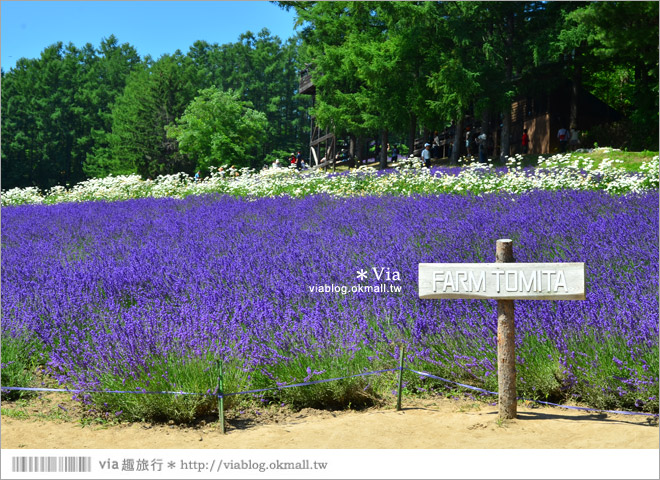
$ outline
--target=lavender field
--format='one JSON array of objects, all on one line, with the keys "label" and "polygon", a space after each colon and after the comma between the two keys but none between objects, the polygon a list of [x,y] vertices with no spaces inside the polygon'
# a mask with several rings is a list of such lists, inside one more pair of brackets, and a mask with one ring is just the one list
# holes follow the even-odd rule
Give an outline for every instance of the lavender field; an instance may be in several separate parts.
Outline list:
[{"label": "lavender field", "polygon": [[[517,262],[586,262],[587,299],[583,301],[518,301],[516,307],[519,394],[541,399],[578,402],[595,407],[658,412],[658,192],[613,196],[603,192],[537,191],[523,194],[507,194],[340,198],[320,195],[297,199],[285,197],[248,201],[220,195],[192,196],[182,199],[153,199],[2,207],[2,305],[3,385],[10,367],[4,351],[30,358],[29,369],[42,365],[59,384],[75,388],[214,391],[220,360],[225,368],[226,391],[266,387],[395,367],[399,342],[405,343],[407,366],[496,391],[496,301],[471,300],[420,300],[417,296],[417,269],[420,262],[493,262],[497,238],[512,238]],[[298,406],[348,406],[391,395],[395,377],[384,375],[264,393],[260,401],[289,403]],[[215,408],[214,397],[97,394],[80,396],[94,408],[128,418],[190,418]],[[406,387],[410,392],[439,387],[411,374]]]}]

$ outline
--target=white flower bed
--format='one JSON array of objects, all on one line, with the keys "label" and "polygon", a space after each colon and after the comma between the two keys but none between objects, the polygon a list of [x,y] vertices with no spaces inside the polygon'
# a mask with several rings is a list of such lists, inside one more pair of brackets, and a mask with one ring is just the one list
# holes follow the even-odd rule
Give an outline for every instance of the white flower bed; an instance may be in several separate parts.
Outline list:
[{"label": "white flower bed", "polygon": [[522,156],[510,157],[505,168],[495,168],[489,164],[471,163],[462,168],[458,174],[446,173],[440,169],[431,174],[416,158],[405,159],[394,172],[379,172],[371,167],[362,167],[340,174],[327,173],[317,170],[298,172],[294,167],[265,169],[259,172],[246,169],[212,170],[210,176],[197,182],[183,173],[158,177],[154,180],[143,180],[137,175],[113,176],[81,182],[68,190],[61,186],[55,187],[43,194],[34,187],[2,191],[1,205],[10,205],[70,202],[97,200],[122,200],[145,197],[169,197],[182,198],[188,195],[219,193],[247,197],[265,197],[286,195],[297,197],[321,193],[337,196],[384,195],[401,195],[472,192],[477,193],[502,192],[518,193],[537,189],[552,190],[566,189],[579,190],[605,190],[613,194],[658,190],[659,162],[658,156],[640,166],[640,173],[629,173],[618,165],[621,161],[605,159],[596,168],[591,158],[571,158],[570,153],[539,160],[539,167],[522,169]]}]

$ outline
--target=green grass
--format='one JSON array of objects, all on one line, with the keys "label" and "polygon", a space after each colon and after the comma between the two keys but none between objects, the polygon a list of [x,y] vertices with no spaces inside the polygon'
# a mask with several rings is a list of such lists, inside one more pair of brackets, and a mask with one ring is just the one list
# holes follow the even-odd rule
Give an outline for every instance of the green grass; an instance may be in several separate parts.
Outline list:
[{"label": "green grass", "polygon": [[[567,340],[568,355],[562,354],[549,339],[540,339],[533,335],[525,336],[516,351],[517,393],[519,397],[557,403],[577,401],[594,408],[638,411],[658,413],[658,401],[659,353],[657,348],[638,347],[633,359],[624,337],[593,331],[576,333]],[[485,349],[466,340],[452,337],[437,337],[435,342],[436,360],[432,362],[419,362],[409,367],[445,378],[453,382],[466,384],[494,392],[499,391],[496,372],[487,374],[486,364],[497,365],[497,354],[495,346]],[[406,388],[408,392],[430,390],[447,393],[459,388],[452,384],[407,373]],[[454,352],[473,360],[454,361]],[[640,378],[641,382],[634,384],[629,378]]]},{"label": "green grass", "polygon": [[[173,356],[169,358],[154,358],[145,370],[127,375],[104,375],[98,388],[102,390],[141,391],[162,391],[198,393],[202,395],[107,393],[93,393],[88,396],[95,408],[89,413],[104,418],[111,418],[115,417],[130,421],[164,421],[171,420],[177,423],[188,423],[197,418],[202,418],[209,415],[217,415],[218,408],[216,395],[220,373],[219,363],[212,357],[200,359],[189,359]],[[236,391],[239,385],[243,384],[245,375],[240,369],[224,367],[223,391]],[[225,400],[226,406],[230,407],[232,400]]]},{"label": "green grass", "polygon": [[[658,399],[658,380],[660,373],[660,353],[657,345],[651,348],[642,346],[632,349],[628,347],[624,338],[615,334],[593,330],[572,337],[568,342],[569,350],[575,354],[566,360],[571,366],[571,370],[581,373],[571,380],[571,395],[594,408],[637,410],[657,413],[659,408]],[[642,382],[635,384],[626,379],[635,377],[640,378]]]},{"label": "green grass", "polygon": [[[7,333],[1,334],[1,385],[9,387],[33,387],[36,369],[38,365],[43,364],[42,353],[42,349],[39,342],[27,336],[14,337]],[[33,396],[34,392],[16,391],[2,391],[1,395],[2,399],[11,400]]]},{"label": "green grass", "polygon": [[[330,379],[383,368],[394,368],[394,363],[371,361],[368,349],[361,349],[339,355],[297,356],[278,364],[265,366],[259,370],[246,373],[240,364],[235,363],[223,365],[223,392],[228,393],[257,389],[271,389],[264,392],[247,395],[225,397],[225,409],[240,408],[248,405],[285,404],[295,409],[310,407],[335,409],[367,407],[381,402],[383,397],[395,383],[395,374],[351,378],[302,387],[276,388],[279,386],[323,379]],[[87,416],[110,421],[116,418],[125,421],[173,421],[177,423],[189,423],[201,418],[218,417],[218,400],[215,394],[220,372],[217,362],[211,358],[200,360],[182,360],[178,358],[154,359],[148,369],[129,376],[105,375],[98,388],[104,390],[137,391],[143,389],[150,391],[176,391],[210,393],[210,395],[140,394],[92,393],[88,398],[92,406]]]},{"label": "green grass", "polygon": [[[581,153],[575,152],[571,153],[571,160],[581,160],[581,164],[584,165],[588,159],[593,160],[593,165],[598,168],[604,159],[621,161],[621,163],[617,162],[616,166],[630,172],[635,172],[640,171],[640,166],[644,163],[650,161],[653,157],[658,155],[658,152],[649,151],[631,152],[608,149],[600,149],[587,153]],[[521,167],[537,167],[540,161],[547,159],[557,154],[556,152],[548,154],[531,154],[521,155],[522,158]],[[498,156],[490,159],[490,163],[497,167],[505,166],[506,162],[500,160]],[[440,165],[447,165],[446,160],[441,160]],[[604,150],[608,150],[607,154]]]},{"label": "green grass", "polygon": [[[589,158],[593,160],[597,168],[604,159],[617,160],[623,161],[618,166],[632,172],[639,171],[639,167],[642,163],[650,161],[658,152],[649,151],[633,152],[614,150],[608,147],[609,152],[605,154],[604,149],[600,149],[587,153],[579,153],[575,152],[571,153],[571,159],[585,159]],[[551,154],[532,154],[522,155],[522,167],[537,167],[540,158],[547,159],[556,154],[556,152]],[[439,166],[450,166],[447,158],[435,160],[434,165]],[[337,165],[336,170],[337,173],[353,170],[345,164]],[[497,157],[491,159],[491,163],[496,166],[505,166],[505,163]],[[388,165],[390,168],[398,166],[399,162],[392,164],[388,156]],[[379,164],[378,161],[369,164],[369,166],[377,168]],[[328,166],[328,171],[332,171],[332,166]],[[399,156],[399,160],[406,157]]]},{"label": "green grass", "polygon": [[593,159],[596,166],[599,166],[602,161],[607,158],[611,160],[620,160],[623,162],[618,165],[628,171],[639,171],[639,168],[642,163],[650,161],[654,156],[658,155],[658,152],[646,151],[638,152],[616,151],[611,151],[608,153],[604,153],[601,149],[590,153],[576,153],[572,154],[572,158],[589,158]]},{"label": "green grass", "polygon": [[[518,395],[523,398],[556,402],[577,401],[595,408],[658,412],[658,401],[648,399],[657,388],[659,355],[657,349],[640,349],[632,359],[624,339],[615,335],[603,338],[599,332],[576,332],[568,341],[568,357],[561,353],[550,339],[539,338],[535,335],[525,335],[517,349],[517,381]],[[289,352],[280,352],[280,362],[246,373],[239,364],[224,365],[224,391],[228,393],[254,389],[271,389],[265,392],[226,397],[225,407],[229,409],[258,405],[286,405],[295,409],[310,407],[332,409],[359,408],[393,403],[396,395],[397,372],[331,381],[309,386],[282,388],[277,386],[342,377],[375,370],[398,368],[398,341],[406,342],[410,337],[403,331],[395,340],[377,345],[378,352],[364,347],[339,351],[293,355]],[[482,345],[463,336],[439,336],[434,341],[435,361],[411,362],[415,355],[409,348],[404,366],[491,391],[498,391],[496,369],[496,348]],[[187,422],[207,416],[217,417],[217,398],[212,396],[93,394],[93,403],[108,412],[121,412],[121,420],[141,420]],[[179,390],[191,392],[214,391],[219,371],[213,359],[186,362],[171,358],[154,361],[149,370],[124,383],[119,378],[107,377],[100,388],[128,390],[143,388],[150,390]],[[475,393],[455,385],[405,372],[404,395],[432,393],[454,396]],[[627,385],[625,378],[643,377],[648,385]],[[469,360],[456,361],[455,351]],[[568,375],[567,371],[577,372],[576,376]]]},{"label": "green grass", "polygon": [[564,379],[562,367],[559,360],[559,352],[549,339],[540,339],[533,335],[529,335],[524,338],[521,346],[517,349],[516,356],[520,359],[524,359],[524,363],[517,365],[517,379],[519,396],[535,400],[541,400],[555,402],[559,402],[568,398],[563,389]]},{"label": "green grass", "polygon": [[[271,390],[261,395],[261,401],[268,403],[283,403],[295,409],[308,407],[337,409],[366,407],[381,403],[395,382],[395,372],[376,375],[355,377],[321,383],[309,386],[278,389]],[[316,356],[299,355],[279,364],[265,367],[252,374],[252,388],[272,388],[283,385],[343,377],[378,370],[396,367],[395,362],[376,358],[376,353],[363,347],[355,351]]]},{"label": "green grass", "polygon": [[[496,392],[498,388],[496,344],[477,340],[467,332],[438,335],[425,343],[433,352],[430,361],[419,361],[410,331],[400,328],[385,316],[369,319],[375,342],[368,347],[363,344],[344,347],[339,331],[333,348],[315,352],[313,336],[307,339],[309,345],[290,345],[287,350],[274,352],[276,363],[248,370],[241,360],[234,360],[223,365],[223,392],[230,393],[256,389],[271,389],[260,393],[225,397],[225,409],[283,404],[294,409],[311,408],[343,409],[395,404],[398,372],[350,378],[301,387],[277,388],[284,385],[334,378],[398,367],[399,343],[407,344],[405,367],[427,372],[457,382]],[[586,329],[565,334],[565,349],[559,350],[554,340],[529,333],[521,338],[517,348],[517,387],[519,397],[560,403],[577,401],[594,408],[658,412],[658,384],[660,356],[657,347],[639,346],[632,348],[626,343],[625,334]],[[200,419],[218,419],[218,399],[216,395],[220,370],[218,361],[211,355],[196,359],[192,355],[156,357],[135,371],[126,370],[104,375],[96,389],[128,391],[171,391],[194,392],[202,395],[108,393],[92,393],[85,396],[86,420],[103,423],[119,421],[144,421],[190,423]],[[36,368],[45,364],[43,348],[32,339],[4,334],[2,338],[2,384],[9,386],[35,386]],[[404,395],[425,395],[429,393],[453,396],[476,395],[472,390],[405,372]],[[2,399],[27,399],[35,394],[23,392],[5,392]],[[13,406],[6,415],[21,419],[23,414]]]},{"label": "green grass", "polygon": [[29,414],[23,410],[16,409],[10,408],[0,408],[0,415],[4,417],[19,419],[25,419],[29,418]]},{"label": "green grass", "polygon": [[[576,401],[594,408],[658,412],[657,398],[659,354],[657,348],[639,348],[631,355],[623,337],[605,332],[576,332],[567,338],[568,356],[559,351],[552,341],[531,334],[524,337],[517,348],[517,394],[523,398],[561,403]],[[398,367],[398,342],[410,340],[405,331],[394,341],[379,343],[377,352],[363,346],[348,350],[295,355],[282,353],[280,362],[247,373],[240,363],[225,364],[223,370],[224,392],[229,393],[255,389],[271,389],[265,392],[225,397],[225,408],[229,410],[270,405],[285,405],[294,409],[310,408],[331,409],[360,408],[376,405],[393,406],[396,398],[398,372],[350,378],[301,387],[277,388],[281,386]],[[139,421],[191,423],[199,419],[218,419],[218,400],[215,394],[220,373],[218,361],[211,357],[194,360],[178,357],[155,358],[143,371],[120,375],[106,375],[97,388],[107,390],[185,391],[211,394],[204,395],[93,393],[86,398],[89,403],[84,420],[93,423],[112,423],[118,421]],[[438,336],[434,341],[435,357],[432,361],[415,361],[415,352],[407,347],[404,367],[427,372],[457,382],[497,392],[496,346],[485,346],[461,336]],[[452,397],[478,396],[493,401],[497,399],[453,384],[421,376],[405,371],[403,397],[434,394]],[[1,413],[13,418],[25,418],[28,414],[15,405]],[[642,378],[642,382],[634,386],[627,378]],[[458,351],[464,360],[457,361],[453,353]],[[28,369],[24,367],[23,374],[31,381]]]}]

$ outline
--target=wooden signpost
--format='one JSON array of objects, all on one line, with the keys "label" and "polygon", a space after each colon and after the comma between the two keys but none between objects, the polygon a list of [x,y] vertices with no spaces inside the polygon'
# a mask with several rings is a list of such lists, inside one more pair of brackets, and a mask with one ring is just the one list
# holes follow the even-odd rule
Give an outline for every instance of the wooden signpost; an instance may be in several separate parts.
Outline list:
[{"label": "wooden signpost", "polygon": [[419,263],[419,298],[424,299],[497,299],[498,328],[497,332],[498,354],[499,417],[503,419],[516,419],[517,405],[515,359],[514,299],[539,300],[585,300],[585,263],[514,263],[512,240],[501,239],[496,242],[496,263],[453,263],[447,264]]}]

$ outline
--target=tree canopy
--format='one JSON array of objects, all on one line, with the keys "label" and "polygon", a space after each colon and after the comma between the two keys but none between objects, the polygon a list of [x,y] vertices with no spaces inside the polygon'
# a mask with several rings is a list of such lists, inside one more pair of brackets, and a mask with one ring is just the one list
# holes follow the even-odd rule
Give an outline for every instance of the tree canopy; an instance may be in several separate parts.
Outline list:
[{"label": "tree canopy", "polygon": [[45,190],[55,185],[73,184],[86,178],[115,174],[138,173],[146,177],[175,172],[193,173],[198,161],[180,150],[177,140],[167,136],[166,128],[182,116],[199,91],[215,85],[225,91],[233,90],[242,101],[250,103],[268,119],[260,133],[258,147],[253,146],[246,154],[250,166],[259,167],[271,151],[301,149],[309,140],[308,97],[298,95],[298,40],[292,39],[284,43],[265,29],[256,34],[247,31],[234,43],[221,45],[200,41],[195,42],[186,54],[179,51],[157,58],[140,58],[133,46],[121,43],[114,35],[102,40],[99,48],[87,43],[83,48],[59,43],[46,47],[38,59],[20,59],[15,68],[2,73],[2,189],[35,185]]},{"label": "tree canopy", "polygon": [[[278,2],[285,8],[295,8],[302,28],[305,61],[310,64],[317,89],[316,105],[313,111],[320,123],[339,132],[358,133],[382,128],[402,135],[406,117],[419,124],[418,132],[443,128],[452,121],[460,123],[468,116],[488,131],[499,128],[503,157],[509,150],[512,99],[547,91],[571,80],[575,93],[584,85],[602,99],[623,111],[627,121],[616,126],[621,132],[621,145],[633,149],[658,148],[658,2],[285,2]],[[571,123],[575,122],[577,98],[575,94],[565,100],[571,104]]]},{"label": "tree canopy", "polygon": [[[515,2],[276,2],[296,12],[300,34],[284,42],[266,30],[241,34],[236,42],[220,45],[197,40],[185,54],[178,50],[157,59],[140,58],[135,48],[111,35],[96,47],[89,43],[81,47],[60,42],[46,47],[38,59],[20,59],[14,68],[2,73],[2,189],[35,185],[43,189],[112,174],[137,172],[146,177],[207,167],[225,162],[260,167],[275,152],[305,150],[310,138],[310,114],[317,123],[343,137],[404,141],[411,148],[414,138],[451,126],[458,141],[463,124],[476,122],[489,131],[498,132],[498,150],[506,156],[511,138],[511,102],[517,98],[543,95],[569,81],[573,92],[563,100],[570,109],[570,124],[579,120],[577,93],[583,88],[621,113],[621,119],[593,129],[593,137],[629,149],[658,149],[658,2]],[[240,105],[246,121],[262,131],[254,131],[234,119],[198,121],[204,110]],[[306,64],[316,87],[316,99],[298,93],[299,73]],[[216,140],[202,141],[196,131]]]},{"label": "tree canopy", "polygon": [[168,137],[176,139],[181,153],[190,156],[195,163],[195,168],[207,171],[213,166],[217,167],[226,165],[243,166],[251,166],[249,159],[254,156],[254,152],[259,150],[263,141],[263,134],[267,126],[267,119],[265,114],[251,108],[251,103],[240,99],[239,94],[232,91],[225,92],[214,87],[200,91],[198,96],[187,106],[183,115],[174,122],[166,127]]}]

